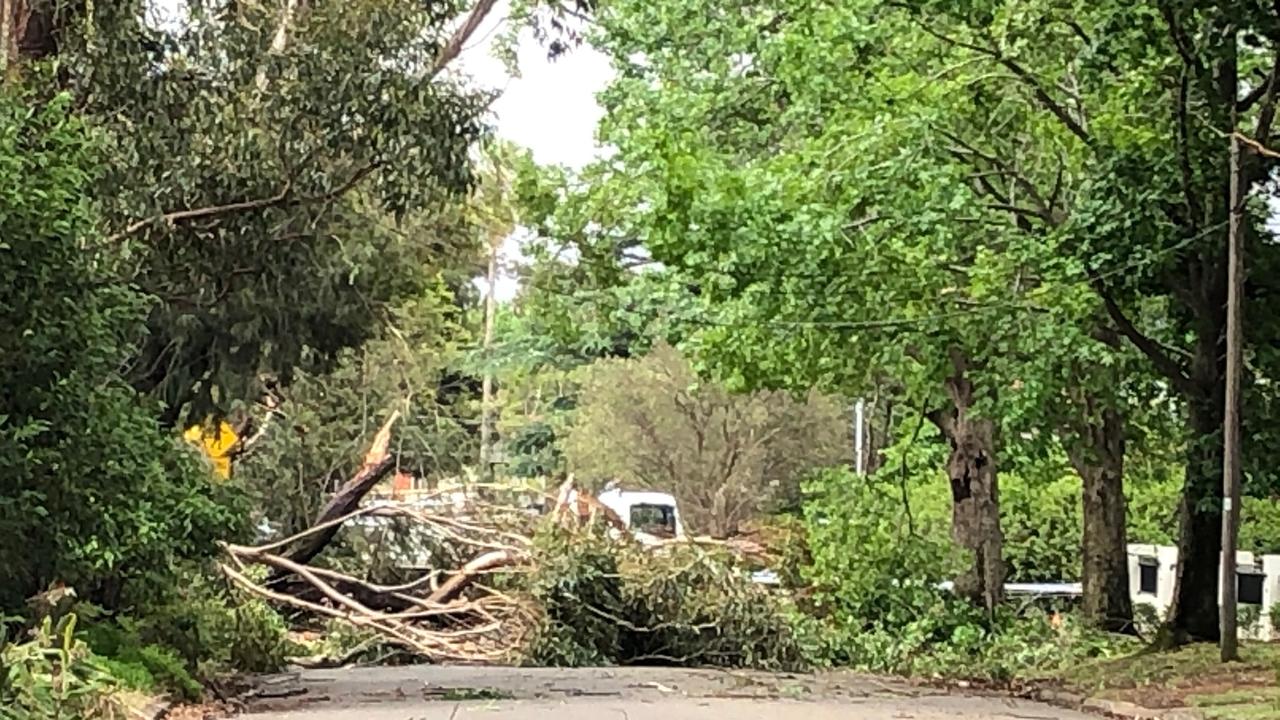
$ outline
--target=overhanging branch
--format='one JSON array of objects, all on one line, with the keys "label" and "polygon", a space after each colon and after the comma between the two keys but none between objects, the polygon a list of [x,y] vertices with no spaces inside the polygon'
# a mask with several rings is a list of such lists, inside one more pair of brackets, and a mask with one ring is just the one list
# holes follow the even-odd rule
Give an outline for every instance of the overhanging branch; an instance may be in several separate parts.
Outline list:
[{"label": "overhanging branch", "polygon": [[1195,394],[1196,388],[1184,368],[1168,354],[1162,345],[1139,330],[1118,305],[1102,277],[1090,270],[1089,275],[1092,286],[1103,301],[1107,314],[1118,330],[1141,352],[1150,359],[1156,369],[1181,391],[1188,394]]},{"label": "overhanging branch", "polygon": [[335,188],[319,195],[298,197],[291,196],[291,183],[287,182],[279,192],[269,197],[191,209],[173,211],[135,221],[120,231],[106,238],[108,243],[116,243],[154,224],[163,222],[170,223],[216,217],[260,210],[272,207],[295,207],[334,200],[348,192],[381,165],[379,162],[371,162]]},{"label": "overhanging branch", "polygon": [[[944,42],[985,56],[990,58],[1009,71],[1024,85],[1028,88],[1039,103],[1050,112],[1074,135],[1087,145],[1092,145],[1092,139],[1088,132],[1078,120],[1072,116],[1069,110],[1048,93],[1041,81],[1016,61],[1006,55],[997,48],[962,40],[948,35],[936,29],[917,13],[913,12],[921,29],[930,35]],[[894,3],[895,6],[911,10],[907,5]]]}]

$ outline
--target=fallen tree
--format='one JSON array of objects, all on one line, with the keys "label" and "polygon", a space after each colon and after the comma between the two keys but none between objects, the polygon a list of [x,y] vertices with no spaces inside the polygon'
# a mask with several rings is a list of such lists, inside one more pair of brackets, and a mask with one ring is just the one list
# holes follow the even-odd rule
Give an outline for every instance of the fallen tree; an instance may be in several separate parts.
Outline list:
[{"label": "fallen tree", "polygon": [[[243,590],[303,613],[337,619],[378,632],[388,641],[430,660],[493,661],[505,659],[524,642],[522,628],[529,627],[528,611],[517,598],[482,581],[488,574],[518,572],[530,562],[528,537],[508,529],[511,513],[497,507],[491,517],[507,519],[491,525],[416,508],[393,506],[368,506],[329,519],[291,537],[257,546],[224,544],[227,558],[221,571]],[[410,582],[392,586],[377,584],[350,574],[299,562],[289,547],[308,547],[309,560],[318,555],[309,549],[327,544],[340,527],[364,518],[406,520],[462,551],[474,553],[474,559],[455,569],[430,569]],[[266,568],[270,579],[261,583],[253,579],[253,568]]]},{"label": "fallen tree", "polygon": [[[335,620],[377,635],[380,640],[429,661],[559,664],[648,662],[793,667],[802,663],[778,600],[752,584],[734,558],[752,555],[756,547],[694,540],[644,549],[634,542],[622,518],[569,479],[562,484],[544,516],[467,494],[465,503],[444,502],[446,490],[419,497],[416,504],[361,504],[373,489],[396,465],[387,450],[394,415],[380,430],[362,468],[329,499],[307,530],[259,545],[224,544],[223,574],[237,587],[304,618]],[[432,568],[402,561],[415,569],[413,577],[397,584],[380,584],[355,573],[313,563],[344,529],[355,529],[388,528],[417,549],[429,545]]]}]

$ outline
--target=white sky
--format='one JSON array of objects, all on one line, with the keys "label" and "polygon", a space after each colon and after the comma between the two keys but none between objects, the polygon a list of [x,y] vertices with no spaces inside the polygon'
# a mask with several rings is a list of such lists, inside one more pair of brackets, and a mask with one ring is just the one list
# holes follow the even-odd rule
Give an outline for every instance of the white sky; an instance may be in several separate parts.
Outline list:
[{"label": "white sky", "polygon": [[[498,4],[450,69],[468,73],[482,86],[503,90],[493,107],[497,132],[501,137],[530,149],[536,162],[581,168],[596,155],[595,128],[603,113],[594,97],[612,78],[613,73],[606,58],[585,44],[552,62],[548,60],[546,50],[527,31],[522,34],[518,55],[520,77],[509,77],[506,67],[492,55],[493,41],[504,31],[509,5],[504,1]],[[519,288],[516,279],[510,275],[499,278],[494,295],[501,303],[512,299]],[[514,235],[503,245],[502,260],[509,262],[520,258],[519,243]],[[483,294],[488,289],[483,277],[475,281]]]}]

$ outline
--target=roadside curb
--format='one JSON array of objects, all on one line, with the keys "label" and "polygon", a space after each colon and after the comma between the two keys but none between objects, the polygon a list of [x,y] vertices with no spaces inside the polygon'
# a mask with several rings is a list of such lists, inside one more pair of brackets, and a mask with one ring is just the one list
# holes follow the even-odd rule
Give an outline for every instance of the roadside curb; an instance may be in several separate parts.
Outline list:
[{"label": "roadside curb", "polygon": [[1121,720],[1204,720],[1204,715],[1198,710],[1191,708],[1149,709],[1129,702],[1092,697],[1060,691],[1045,690],[1032,693],[1033,698],[1045,703],[1064,708],[1094,713]]}]

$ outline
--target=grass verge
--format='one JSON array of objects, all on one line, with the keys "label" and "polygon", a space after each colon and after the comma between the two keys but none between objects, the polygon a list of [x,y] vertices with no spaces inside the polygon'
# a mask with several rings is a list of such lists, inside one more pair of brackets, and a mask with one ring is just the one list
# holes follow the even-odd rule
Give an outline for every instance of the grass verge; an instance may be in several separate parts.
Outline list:
[{"label": "grass verge", "polygon": [[1280,644],[1253,643],[1241,647],[1241,662],[1220,663],[1216,645],[1200,644],[1163,652],[1141,652],[1122,657],[1085,662],[1035,679],[1038,684],[1089,696],[1129,702],[1153,709],[1196,707],[1212,720],[1252,720],[1280,718]]}]

